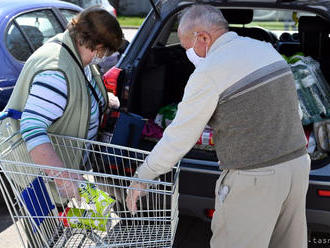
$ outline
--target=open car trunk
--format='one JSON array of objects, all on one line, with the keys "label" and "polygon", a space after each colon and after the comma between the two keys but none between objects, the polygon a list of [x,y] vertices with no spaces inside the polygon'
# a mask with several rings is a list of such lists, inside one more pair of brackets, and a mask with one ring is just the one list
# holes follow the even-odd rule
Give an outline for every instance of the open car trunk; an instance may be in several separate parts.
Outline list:
[{"label": "open car trunk", "polygon": [[[140,65],[138,77],[131,89],[131,102],[134,103],[129,106],[129,111],[137,114],[149,119],[155,119],[160,109],[165,106],[173,104],[178,104],[182,98],[185,86],[195,67],[187,59],[184,49],[180,45],[176,37],[177,22],[174,16],[166,25],[159,38],[151,48]],[[283,55],[287,57],[294,55],[298,52],[302,52],[305,57],[309,56],[320,63],[320,69],[323,74],[326,84],[330,81],[330,40],[329,36],[330,30],[330,24],[326,21],[316,16],[303,16],[299,18],[298,39],[291,39],[285,38],[277,39],[273,33],[267,30],[257,27],[245,27],[244,25],[252,21],[253,10],[239,10],[239,15],[237,10],[231,10],[227,9],[222,11],[230,25],[230,30],[237,32],[240,36],[245,36],[269,42]],[[200,160],[217,161],[213,145],[195,145],[186,157]],[[323,151],[324,155],[319,159],[312,160],[312,169],[316,169],[330,163],[330,153]],[[144,137],[140,143],[140,148],[150,150],[157,143],[157,139],[152,139]],[[307,133],[313,130],[313,122],[303,125]],[[321,114],[320,120],[324,118],[329,117]],[[242,28],[234,24],[243,24]]]}]

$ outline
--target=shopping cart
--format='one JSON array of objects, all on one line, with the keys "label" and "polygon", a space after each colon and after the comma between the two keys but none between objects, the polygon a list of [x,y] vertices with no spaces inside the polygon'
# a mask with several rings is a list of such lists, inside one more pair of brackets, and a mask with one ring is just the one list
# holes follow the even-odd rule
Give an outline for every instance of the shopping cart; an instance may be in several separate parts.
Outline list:
[{"label": "shopping cart", "polygon": [[[82,139],[57,135],[49,135],[54,149],[65,164],[63,168],[34,164],[31,160],[23,140],[18,132],[17,121],[7,117],[0,124],[0,164],[1,172],[9,182],[4,183],[4,178],[0,177],[0,189],[3,195],[24,247],[151,247],[172,247],[178,220],[178,189],[179,163],[174,167],[172,171],[155,180],[143,180],[133,177],[136,167],[140,165],[149,153],[145,151]],[[70,209],[79,209],[85,213],[96,213],[94,209],[84,201],[75,199],[67,199],[60,196],[60,190],[53,181],[59,179],[78,184],[88,181],[97,188],[107,193],[115,202],[106,216],[93,214],[74,215],[70,216],[63,214]],[[127,208],[125,200],[128,189],[132,182],[146,185],[146,189],[143,189],[145,196],[138,201],[138,209],[133,216]]]}]

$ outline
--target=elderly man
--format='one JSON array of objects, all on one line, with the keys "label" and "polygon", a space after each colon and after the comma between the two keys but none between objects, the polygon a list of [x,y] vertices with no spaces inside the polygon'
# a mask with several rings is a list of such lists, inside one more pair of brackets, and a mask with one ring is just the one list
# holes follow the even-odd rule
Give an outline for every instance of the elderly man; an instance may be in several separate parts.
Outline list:
[{"label": "elderly man", "polygon": [[[289,67],[271,44],[239,36],[233,32],[228,32],[228,24],[219,10],[207,5],[196,5],[189,8],[183,15],[179,23],[178,34],[182,45],[186,50],[188,58],[196,67],[188,82],[175,119],[165,131],[163,137],[137,171],[137,178],[152,179],[167,171],[192,148],[207,123],[215,130],[214,139],[222,173],[216,185],[215,196],[215,212],[212,222],[213,236],[211,240],[211,248],[224,248],[307,247],[307,236],[305,210],[305,202],[310,166],[310,160],[305,148],[306,142],[298,111],[298,103],[294,81]],[[128,208],[136,210],[135,203],[141,193],[137,190],[130,190],[127,199]],[[144,184],[133,186],[143,188]]]}]

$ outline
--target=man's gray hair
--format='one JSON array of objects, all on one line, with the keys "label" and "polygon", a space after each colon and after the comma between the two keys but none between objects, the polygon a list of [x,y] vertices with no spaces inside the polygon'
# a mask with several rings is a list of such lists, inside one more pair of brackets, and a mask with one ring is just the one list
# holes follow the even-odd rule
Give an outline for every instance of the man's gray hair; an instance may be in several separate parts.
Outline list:
[{"label": "man's gray hair", "polygon": [[228,23],[222,14],[221,11],[210,5],[194,5],[185,10],[180,20],[179,24],[179,28],[181,32],[185,32],[190,31],[197,27],[201,27],[205,29],[205,30],[218,29],[220,28],[228,30]]}]

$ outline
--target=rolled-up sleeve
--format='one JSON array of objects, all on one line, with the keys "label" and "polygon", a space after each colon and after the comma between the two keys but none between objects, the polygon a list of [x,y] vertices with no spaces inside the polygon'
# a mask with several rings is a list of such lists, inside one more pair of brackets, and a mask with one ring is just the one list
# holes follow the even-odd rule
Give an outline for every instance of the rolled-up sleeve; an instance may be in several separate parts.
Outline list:
[{"label": "rolled-up sleeve", "polygon": [[67,83],[64,74],[58,71],[47,70],[38,74],[34,77],[30,91],[22,116],[20,123],[20,130],[22,137],[26,144],[28,151],[32,150],[39,145],[46,143],[50,143],[50,140],[48,136],[48,129],[56,120],[62,116],[67,103]]},{"label": "rolled-up sleeve", "polygon": [[142,179],[153,179],[160,175],[170,171],[175,164],[194,146],[214,112],[218,103],[219,95],[214,83],[205,73],[193,73],[190,78],[185,89],[183,99],[179,104],[177,113],[174,120],[165,130],[162,138],[157,144],[141,166],[137,169],[137,176]]}]

